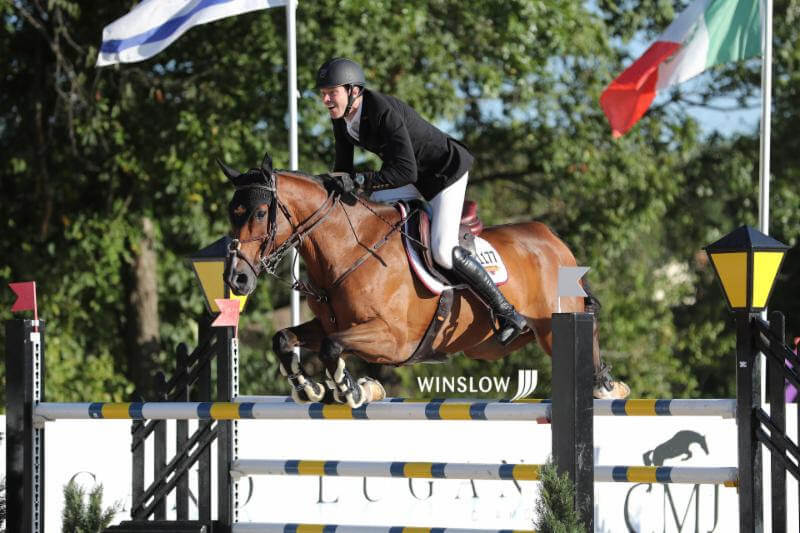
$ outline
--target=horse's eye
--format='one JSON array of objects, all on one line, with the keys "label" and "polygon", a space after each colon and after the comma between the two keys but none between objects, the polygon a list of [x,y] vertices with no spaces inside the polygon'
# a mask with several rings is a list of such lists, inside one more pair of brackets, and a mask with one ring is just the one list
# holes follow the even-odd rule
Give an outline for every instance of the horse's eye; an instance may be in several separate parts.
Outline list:
[{"label": "horse's eye", "polygon": [[256,219],[259,220],[263,220],[266,215],[267,215],[267,211],[265,210],[258,210],[255,214]]}]

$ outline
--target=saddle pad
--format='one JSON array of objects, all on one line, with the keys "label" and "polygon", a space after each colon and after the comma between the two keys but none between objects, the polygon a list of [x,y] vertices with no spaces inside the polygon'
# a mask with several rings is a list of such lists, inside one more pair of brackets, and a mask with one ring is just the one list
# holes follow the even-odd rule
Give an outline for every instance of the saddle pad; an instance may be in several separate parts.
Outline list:
[{"label": "saddle pad", "polygon": [[[476,257],[481,265],[485,268],[496,285],[502,285],[508,281],[508,272],[499,253],[489,242],[480,237],[475,237]],[[408,228],[404,227],[403,242],[410,265],[413,272],[428,290],[437,295],[452,287],[438,280],[428,271],[415,246],[405,235]],[[404,219],[408,215],[408,210],[401,202],[396,205]]]}]

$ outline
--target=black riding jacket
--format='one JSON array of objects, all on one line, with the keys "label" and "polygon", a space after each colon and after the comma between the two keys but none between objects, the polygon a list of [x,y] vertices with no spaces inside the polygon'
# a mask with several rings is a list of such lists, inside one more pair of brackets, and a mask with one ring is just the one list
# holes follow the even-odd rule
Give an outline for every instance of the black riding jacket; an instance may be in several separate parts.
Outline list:
[{"label": "black riding jacket", "polygon": [[397,98],[364,88],[359,129],[359,141],[355,140],[348,132],[344,118],[332,120],[334,129],[336,157],[334,171],[345,172],[354,172],[354,146],[359,146],[378,155],[382,161],[382,167],[371,175],[371,190],[394,188],[413,183],[426,199],[430,200],[439,192],[454,182],[470,169],[474,158],[465,146],[426,121],[407,104]]}]

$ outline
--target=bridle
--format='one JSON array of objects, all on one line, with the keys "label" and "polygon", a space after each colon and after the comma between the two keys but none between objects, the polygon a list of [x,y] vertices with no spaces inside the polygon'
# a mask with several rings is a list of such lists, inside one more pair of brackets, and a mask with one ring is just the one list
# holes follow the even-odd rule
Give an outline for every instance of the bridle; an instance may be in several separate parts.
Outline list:
[{"label": "bridle", "polygon": [[[266,233],[245,239],[232,239],[229,245],[225,271],[225,282],[230,285],[229,273],[234,259],[243,261],[248,267],[256,278],[263,271],[277,278],[276,271],[280,262],[289,250],[302,243],[303,239],[327,218],[339,200],[339,196],[335,194],[329,194],[325,201],[305,220],[296,226],[288,209],[280,200],[278,196],[276,175],[274,171],[267,176],[263,169],[259,169],[266,179],[268,185],[247,185],[236,189],[255,188],[271,192],[271,201],[269,205],[267,228]],[[290,236],[278,247],[274,249],[277,230],[277,209],[280,209],[292,229]],[[261,241],[255,265],[241,253],[241,244]]]}]

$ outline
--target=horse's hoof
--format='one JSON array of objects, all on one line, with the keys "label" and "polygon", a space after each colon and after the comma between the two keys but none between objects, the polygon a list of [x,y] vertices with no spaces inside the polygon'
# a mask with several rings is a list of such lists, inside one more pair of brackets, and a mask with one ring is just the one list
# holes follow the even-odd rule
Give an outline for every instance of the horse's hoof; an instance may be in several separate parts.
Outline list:
[{"label": "horse's hoof", "polygon": [[302,404],[320,402],[323,398],[325,394],[325,387],[313,380],[309,379],[302,375],[298,375],[289,379],[292,390],[291,395],[295,403]]},{"label": "horse's hoof", "polygon": [[348,392],[344,393],[346,400],[347,405],[352,409],[355,409],[359,408],[365,404],[367,400],[365,388],[359,383],[356,383]]},{"label": "horse's hoof", "polygon": [[386,391],[380,382],[372,378],[367,377],[363,377],[358,380],[359,387],[360,385],[365,396],[364,403],[380,401],[386,398]]},{"label": "horse's hoof", "polygon": [[314,381],[309,379],[303,385],[303,390],[308,398],[310,402],[320,402],[324,398],[326,390],[324,386]]},{"label": "horse's hoof", "polygon": [[596,386],[593,391],[593,397],[596,399],[625,399],[630,393],[630,389],[624,382],[609,380],[603,385]]}]

